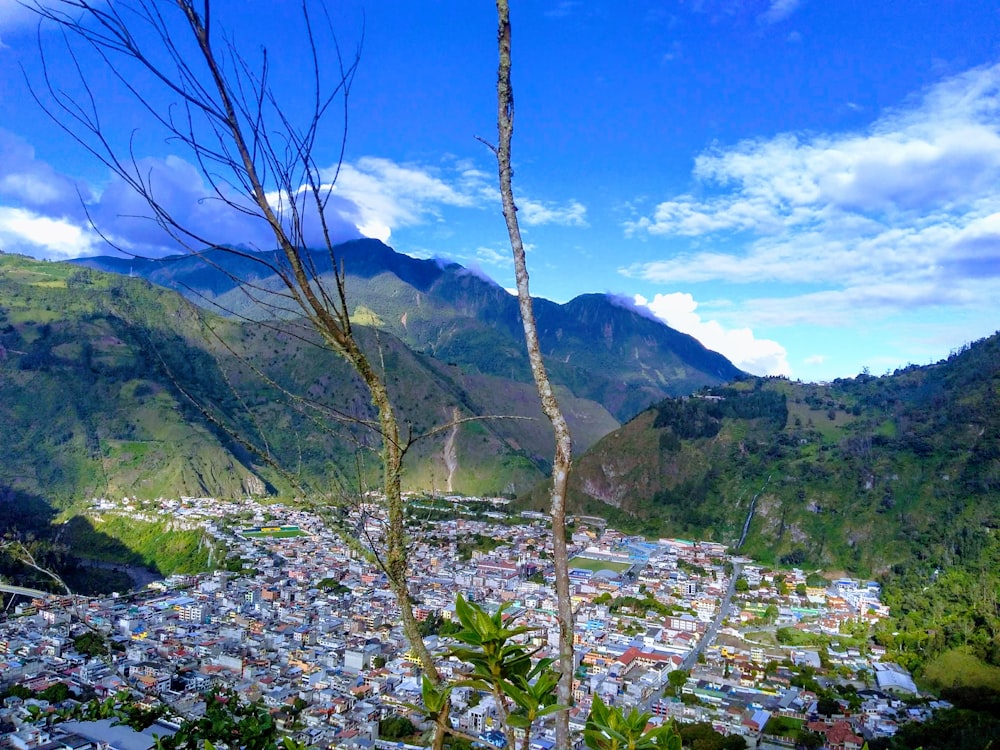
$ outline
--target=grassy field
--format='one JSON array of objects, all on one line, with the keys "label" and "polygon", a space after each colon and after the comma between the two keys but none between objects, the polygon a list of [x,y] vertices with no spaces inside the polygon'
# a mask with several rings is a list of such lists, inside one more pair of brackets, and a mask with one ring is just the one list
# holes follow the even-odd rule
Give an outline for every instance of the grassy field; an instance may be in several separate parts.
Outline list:
[{"label": "grassy field", "polygon": [[990,665],[971,655],[954,648],[941,654],[925,665],[924,678],[937,688],[952,687],[967,687],[988,688],[1000,693],[1000,667]]},{"label": "grassy field", "polygon": [[781,716],[772,716],[767,722],[765,730],[767,733],[791,738],[795,738],[804,724],[804,720]]},{"label": "grassy field", "polygon": [[574,557],[568,563],[570,568],[577,568],[586,570],[597,571],[604,569],[618,572],[622,572],[631,567],[631,563],[622,563],[611,561],[598,560],[581,557]]},{"label": "grassy field", "polygon": [[752,643],[773,646],[779,645],[776,637],[774,631],[749,631],[744,634],[745,641]]}]

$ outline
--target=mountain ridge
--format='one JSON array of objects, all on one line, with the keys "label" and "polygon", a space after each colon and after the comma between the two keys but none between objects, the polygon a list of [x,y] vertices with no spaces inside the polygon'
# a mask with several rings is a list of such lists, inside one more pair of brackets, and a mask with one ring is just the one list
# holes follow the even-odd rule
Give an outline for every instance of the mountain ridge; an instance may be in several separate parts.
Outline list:
[{"label": "mountain ridge", "polygon": [[[416,350],[470,370],[531,382],[516,298],[495,283],[455,263],[418,259],[396,252],[378,240],[356,240],[337,246],[337,260],[345,270],[349,304],[355,318],[390,332]],[[534,302],[542,347],[553,376],[581,396],[605,403],[620,422],[661,397],[686,393],[706,383],[720,383],[744,374],[723,356],[709,350],[692,337],[614,301],[610,295],[587,294],[563,304],[535,298]],[[77,259],[78,265],[123,274],[127,271],[184,294],[197,304],[251,318],[262,316],[261,302],[275,301],[266,292],[279,290],[279,281],[261,270],[260,263],[218,249],[199,255],[134,262],[128,259],[102,257]],[[333,265],[327,254],[313,251],[308,257],[318,277],[330,284]],[[248,279],[254,283],[256,302],[239,288],[236,279]],[[276,268],[282,261],[274,251],[255,255]]]},{"label": "mountain ridge", "polygon": [[[19,256],[0,256],[0,366],[5,370],[3,414],[9,461],[0,484],[55,498],[62,506],[86,496],[116,495],[217,494],[224,496],[291,490],[289,483],[233,436],[252,436],[286,464],[296,465],[313,484],[328,472],[340,485],[377,484],[376,460],[359,473],[350,457],[375,445],[360,423],[372,417],[369,401],[344,362],[323,347],[311,329],[291,317],[265,324],[215,316],[207,295],[239,294],[230,276],[243,266],[219,270],[189,257],[148,263],[131,259],[92,259],[71,264],[33,261]],[[411,489],[489,494],[522,492],[545,475],[551,455],[551,436],[524,362],[523,345],[503,330],[461,313],[463,308],[521,325],[497,300],[512,301],[506,292],[457,266],[407,258],[378,243],[359,243],[353,248],[365,257],[362,273],[347,280],[356,287],[364,277],[373,281],[373,297],[357,300],[355,318],[384,316],[398,323],[357,328],[364,345],[378,354],[407,434],[419,435],[459,416],[478,419],[453,432],[448,449],[424,440],[414,444],[405,480]],[[619,410],[645,405],[663,392],[636,381],[614,390],[613,362],[604,360],[596,374],[592,363],[558,365],[557,389],[581,451],[620,423],[601,403]],[[350,423],[326,444],[308,434],[309,418],[287,393],[301,394]],[[587,342],[587,323],[559,316],[559,307],[549,302],[554,322],[546,334],[570,361]],[[575,304],[621,317],[619,329],[638,319],[597,296]],[[163,274],[205,305],[201,310],[152,282]],[[420,323],[428,330],[414,339],[426,345],[421,352],[395,336]],[[412,304],[396,317],[381,302],[393,295],[408,295]],[[434,294],[441,285],[452,297],[442,304]],[[108,266],[118,272],[109,276],[94,266]],[[665,327],[642,321],[662,335]],[[711,373],[697,382],[718,382]]]}]

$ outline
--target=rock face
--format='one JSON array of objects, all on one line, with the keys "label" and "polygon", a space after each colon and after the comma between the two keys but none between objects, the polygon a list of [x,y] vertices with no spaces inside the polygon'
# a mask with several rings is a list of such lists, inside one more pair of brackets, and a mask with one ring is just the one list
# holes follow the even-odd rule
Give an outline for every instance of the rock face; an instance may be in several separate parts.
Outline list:
[{"label": "rock face", "polygon": [[267,494],[267,487],[263,480],[254,474],[248,474],[244,477],[242,487],[245,493],[249,496],[263,496]]}]

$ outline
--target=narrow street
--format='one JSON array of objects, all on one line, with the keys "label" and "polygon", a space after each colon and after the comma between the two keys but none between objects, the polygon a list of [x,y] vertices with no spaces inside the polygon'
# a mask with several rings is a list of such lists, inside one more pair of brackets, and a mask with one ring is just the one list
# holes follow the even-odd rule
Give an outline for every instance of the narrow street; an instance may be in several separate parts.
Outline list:
[{"label": "narrow street", "polygon": [[729,613],[731,605],[731,600],[735,590],[735,584],[740,575],[742,563],[734,562],[733,567],[733,572],[730,578],[726,593],[721,602],[715,618],[706,630],[696,646],[685,658],[682,665],[683,669],[690,671],[696,663],[699,654],[714,641],[719,629]]},{"label": "narrow street", "polygon": [[[697,662],[698,655],[713,642],[719,630],[729,613],[736,582],[740,576],[742,563],[733,561],[733,570],[726,593],[721,602],[716,616],[703,635],[694,649],[685,658],[681,668],[690,671]],[[751,499],[746,520],[745,520],[740,538],[732,551],[735,552],[741,548],[749,529],[754,513],[757,500],[763,492],[771,478],[769,474],[760,489]]]}]

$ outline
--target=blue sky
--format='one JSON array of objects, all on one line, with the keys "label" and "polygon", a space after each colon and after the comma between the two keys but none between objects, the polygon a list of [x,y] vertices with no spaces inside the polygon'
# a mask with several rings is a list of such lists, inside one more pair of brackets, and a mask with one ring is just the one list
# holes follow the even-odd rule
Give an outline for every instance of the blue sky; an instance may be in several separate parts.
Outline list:
[{"label": "blue sky", "polygon": [[[1000,17],[995,3],[784,0],[714,0],[642,2],[513,1],[516,126],[514,141],[515,184],[534,294],[561,302],[586,292],[609,292],[650,310],[750,371],[816,381],[931,362],[1000,328]],[[349,51],[364,36],[361,64],[351,93],[346,157],[337,181],[337,226],[343,237],[374,235],[412,256],[453,258],[511,288],[513,280],[492,155],[476,136],[495,141],[495,8],[482,0],[365,3],[348,0],[328,5],[341,43]],[[142,223],[123,218],[139,210],[124,189],[45,117],[31,100],[20,69],[34,82],[41,80],[35,19],[12,0],[0,1],[0,249],[54,259],[107,252],[81,206],[81,196],[99,227],[138,252],[163,254],[172,248]],[[217,229],[223,242],[255,242],[257,230],[199,200],[207,190],[185,154],[175,151],[98,66],[85,69],[112,138],[128,143],[188,222]],[[271,53],[274,79],[292,103],[301,77],[293,2],[216,0],[220,20],[250,55],[264,43]],[[41,30],[55,74],[66,72],[54,32]],[[334,167],[339,133],[334,128],[317,157]]]}]

